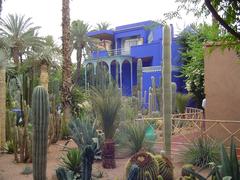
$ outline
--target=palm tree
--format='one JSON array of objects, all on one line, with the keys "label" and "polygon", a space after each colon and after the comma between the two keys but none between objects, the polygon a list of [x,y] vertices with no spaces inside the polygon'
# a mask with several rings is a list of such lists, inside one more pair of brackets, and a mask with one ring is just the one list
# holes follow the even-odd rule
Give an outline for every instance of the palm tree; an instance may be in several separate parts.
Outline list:
[{"label": "palm tree", "polygon": [[95,28],[95,31],[104,30],[109,30],[110,28],[110,26],[111,24],[107,22],[100,22],[99,24],[98,22]]},{"label": "palm tree", "polygon": [[[110,28],[111,24],[107,22],[100,22],[99,24],[98,22],[94,30],[95,31],[108,30],[112,29]],[[106,40],[104,39],[100,39],[101,42],[103,42],[103,46],[106,51],[107,49]]]},{"label": "palm tree", "polygon": [[70,120],[71,118],[71,110],[70,101],[72,82],[72,65],[71,61],[70,42],[70,15],[69,0],[62,0],[62,47],[63,61],[62,70],[63,68],[62,78],[63,82],[62,89],[62,101],[64,112],[64,122],[66,122]]},{"label": "palm tree", "polygon": [[81,77],[80,76],[81,62],[82,64],[83,51],[85,51],[88,55],[91,50],[95,49],[95,43],[92,38],[89,38],[86,33],[90,31],[90,26],[86,23],[85,22],[80,20],[75,20],[77,21],[73,21],[71,25],[71,37],[73,48],[74,49],[76,50],[77,66],[77,71],[75,83],[79,85]]},{"label": "palm tree", "polygon": [[0,147],[3,147],[4,143],[5,145],[6,137],[6,126],[5,128],[6,120],[6,74],[7,56],[7,50],[3,48],[1,48],[0,51],[0,106],[1,104],[0,113]]},{"label": "palm tree", "polygon": [[21,59],[23,54],[27,52],[31,49],[42,45],[41,40],[41,38],[37,36],[37,30],[41,27],[37,26],[33,26],[33,23],[31,22],[31,18],[25,18],[25,16],[9,14],[6,18],[7,19],[0,19],[0,37],[5,38],[8,40],[10,49],[12,54],[11,56],[13,57],[14,63],[18,66],[19,62]]},{"label": "palm tree", "polygon": [[102,154],[103,160],[103,164],[102,164],[104,168],[114,168],[116,167],[115,158],[115,151],[114,146],[115,144],[113,140],[118,124],[117,119],[121,105],[121,97],[118,88],[115,86],[110,82],[108,87],[103,88],[99,89],[93,88],[91,96],[92,103],[94,107],[96,110],[98,117],[100,117],[100,123],[103,129],[105,137],[105,141],[103,147]]},{"label": "palm tree", "polygon": [[39,48],[34,50],[32,60],[33,58],[33,63],[36,63],[35,59],[40,65],[40,84],[42,85],[48,90],[49,75],[48,74],[49,66],[53,66],[54,65],[54,61],[57,57],[58,60],[60,55],[60,50],[55,43],[52,36],[48,36],[44,38],[43,44],[44,45]]}]

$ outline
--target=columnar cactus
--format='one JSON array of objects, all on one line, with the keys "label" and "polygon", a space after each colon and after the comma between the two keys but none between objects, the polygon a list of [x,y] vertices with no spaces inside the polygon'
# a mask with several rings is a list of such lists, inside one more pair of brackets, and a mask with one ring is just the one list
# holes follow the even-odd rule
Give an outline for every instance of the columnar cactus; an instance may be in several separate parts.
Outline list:
[{"label": "columnar cactus", "polygon": [[94,152],[91,146],[89,145],[88,147],[87,145],[82,155],[83,160],[82,167],[82,180],[90,180],[91,178],[92,170],[92,166],[94,159]]},{"label": "columnar cactus", "polygon": [[152,103],[153,105],[152,100],[152,89],[153,88],[149,87],[148,101],[148,113],[151,114],[152,114],[152,108],[153,106]]},{"label": "columnar cactus", "polygon": [[157,107],[155,106],[157,106],[156,99],[156,86],[155,77],[153,76],[151,77],[152,91],[152,101],[153,105],[152,103],[153,106],[152,107],[153,111],[157,111]]},{"label": "columnar cactus", "polygon": [[130,171],[130,170],[133,164],[136,164],[139,168],[138,177],[137,175],[137,180],[145,180],[145,173],[148,172],[152,178],[153,179],[157,179],[158,175],[158,165],[156,160],[155,160],[153,155],[149,153],[145,152],[140,152],[135,154],[134,154],[128,162],[126,169],[126,174],[128,178]]},{"label": "columnar cactus", "polygon": [[172,109],[172,97],[171,78],[171,32],[170,28],[167,24],[164,28],[163,35],[164,33],[163,40],[163,65],[162,72],[163,82],[162,86],[163,90],[163,110],[164,130],[164,149],[168,158],[171,154],[171,137],[172,123],[171,119]]},{"label": "columnar cactus", "polygon": [[177,87],[176,83],[172,82],[171,84],[172,90],[172,113],[175,113],[177,111],[176,106],[176,95],[177,91],[176,93]]},{"label": "columnar cactus", "polygon": [[47,156],[48,136],[48,132],[49,110],[49,101],[48,94],[46,90],[43,86],[38,86],[34,88],[34,89],[32,97],[32,111],[33,133],[33,179],[36,180],[46,180],[46,174]]},{"label": "columnar cactus", "polygon": [[142,103],[142,60],[140,59],[138,59],[137,64],[137,91],[139,96],[140,93],[140,96],[138,97],[139,101],[138,99],[140,106],[139,105],[139,110],[140,110]]}]

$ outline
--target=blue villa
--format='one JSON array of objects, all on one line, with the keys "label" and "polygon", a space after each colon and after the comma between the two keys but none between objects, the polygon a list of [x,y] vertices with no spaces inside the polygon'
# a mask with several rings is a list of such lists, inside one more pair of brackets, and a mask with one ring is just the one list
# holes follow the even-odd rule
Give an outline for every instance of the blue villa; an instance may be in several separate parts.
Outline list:
[{"label": "blue villa", "polygon": [[[151,76],[154,76],[156,81],[156,86],[160,85],[161,74],[162,54],[162,46],[163,26],[152,21],[145,21],[142,22],[131,24],[116,27],[115,30],[109,30],[93,31],[88,33],[88,36],[99,39],[102,42],[104,42],[104,49],[92,52],[92,56],[84,61],[85,71],[85,85],[88,82],[87,77],[87,70],[86,70],[88,66],[93,66],[94,72],[96,75],[97,64],[100,62],[104,64],[108,69],[109,77],[115,79],[116,75],[116,63],[118,63],[119,71],[118,69],[119,76],[118,83],[119,87],[122,91],[122,95],[127,96],[132,96],[134,87],[137,85],[137,60],[141,58],[143,67],[142,70],[143,75],[142,84],[142,96],[145,90],[148,94],[149,87],[151,86]],[[174,38],[173,30],[173,26],[171,26],[172,30],[172,81],[177,84],[177,91],[184,91],[184,84],[182,79],[177,77],[179,73],[178,67],[182,65],[179,61],[179,47],[176,43],[176,38]]]}]

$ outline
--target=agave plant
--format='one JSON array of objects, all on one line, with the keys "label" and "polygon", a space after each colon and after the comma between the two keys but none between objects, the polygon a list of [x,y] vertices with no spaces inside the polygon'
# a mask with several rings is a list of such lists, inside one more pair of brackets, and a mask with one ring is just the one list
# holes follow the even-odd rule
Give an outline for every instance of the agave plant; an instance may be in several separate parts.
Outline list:
[{"label": "agave plant", "polygon": [[75,173],[80,173],[81,169],[82,158],[81,151],[79,149],[75,148],[76,149],[70,149],[67,153],[67,154],[61,157],[61,167],[65,168],[66,169],[74,172]]},{"label": "agave plant", "polygon": [[91,93],[91,97],[92,103],[96,109],[97,115],[100,121],[100,123],[104,132],[105,140],[103,148],[103,167],[106,168],[115,168],[115,154],[113,138],[115,133],[118,126],[117,118],[121,105],[121,97],[118,88],[115,86],[110,82],[108,86],[106,88],[96,89],[98,88],[93,88]]},{"label": "agave plant", "polygon": [[[84,150],[86,146],[91,145],[95,155],[95,159],[101,159],[101,152],[99,142],[98,134],[94,125],[91,120],[91,119],[86,116],[84,116],[81,118],[73,119],[73,120],[69,122],[69,129],[71,137],[78,146],[78,148],[82,151]],[[94,141],[95,138],[98,141]]]},{"label": "agave plant", "polygon": [[201,167],[205,167],[206,166],[210,163],[213,162],[218,163],[220,159],[219,146],[220,148],[219,144],[212,140],[206,137],[201,137],[196,140],[195,140],[190,144],[185,147],[187,148],[186,151],[182,153],[183,157],[183,160],[188,163]]}]

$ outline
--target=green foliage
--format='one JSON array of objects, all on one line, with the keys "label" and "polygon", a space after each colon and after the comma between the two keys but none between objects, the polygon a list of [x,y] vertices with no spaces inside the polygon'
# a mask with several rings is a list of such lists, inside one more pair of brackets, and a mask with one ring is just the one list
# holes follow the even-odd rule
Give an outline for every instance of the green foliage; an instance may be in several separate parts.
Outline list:
[{"label": "green foliage", "polygon": [[204,44],[208,41],[214,41],[218,40],[219,34],[219,30],[217,26],[210,26],[206,24],[201,24],[199,25],[192,25],[184,30],[180,35],[180,37],[178,41],[182,48],[181,51],[181,59],[180,59],[183,63],[184,64],[181,68],[181,77],[184,77],[186,82],[186,88],[189,92],[193,93],[196,98],[199,107],[204,96],[204,84],[203,86],[204,80]]},{"label": "green foliage", "polygon": [[78,118],[74,119],[69,122],[69,128],[71,136],[74,141],[78,146],[78,148],[84,151],[84,149],[87,145],[91,145],[95,142],[93,142],[93,138],[97,138],[98,136],[97,132],[95,127],[89,118],[85,117],[81,117],[83,118]]},{"label": "green foliage", "polygon": [[94,107],[96,108],[97,116],[100,120],[100,123],[103,129],[105,137],[105,139],[112,139],[118,126],[117,118],[121,105],[121,96],[119,92],[118,88],[111,83],[110,82],[107,88],[104,88],[100,89],[94,88],[92,89],[91,94],[91,100]]},{"label": "green foliage", "polygon": [[148,172],[150,173],[150,177],[153,179],[157,179],[158,175],[158,165],[156,160],[155,160],[153,155],[149,153],[145,152],[140,152],[135,154],[129,159],[129,160],[126,167],[126,177],[128,177],[130,172],[130,170],[133,164],[137,165],[139,168],[139,172],[137,178],[137,180],[144,180],[145,178],[145,173]]},{"label": "green foliage", "polygon": [[186,164],[184,165],[183,166],[181,172],[181,174],[183,177],[188,176],[190,176],[190,172],[189,174],[188,170],[194,171],[193,166],[192,164]]},{"label": "green foliage", "polygon": [[193,95],[188,93],[188,94],[177,93],[176,98],[176,104],[178,113],[184,113],[185,111],[185,107],[186,109],[187,104],[189,101],[193,96]]},{"label": "green foliage", "polygon": [[158,174],[162,176],[161,177],[165,180],[173,180],[173,165],[171,161],[166,157],[162,155],[157,155],[154,157],[158,164],[158,170],[159,168]]},{"label": "green foliage", "polygon": [[147,124],[138,122],[140,123],[130,123],[124,126],[117,135],[117,140],[120,145],[120,147],[129,148],[131,148],[130,149],[132,153],[136,153],[140,151],[142,149],[146,149],[150,150],[154,143],[154,141],[152,142],[147,141],[146,134],[148,126]]},{"label": "green foliage", "polygon": [[210,162],[213,162],[218,163],[220,159],[219,146],[216,142],[206,137],[201,137],[199,138],[194,140],[188,145],[186,145],[186,150],[182,155],[183,161],[200,167],[204,167],[208,165],[209,165]]},{"label": "green foliage", "polygon": [[8,142],[7,140],[3,148],[5,149],[8,154],[13,154],[14,152],[14,141],[13,140],[9,140]]},{"label": "green foliage", "polygon": [[236,146],[233,142],[233,140],[232,139],[230,151],[230,156],[228,156],[228,155],[224,146],[225,145],[221,145],[221,165],[222,165],[220,169],[223,177],[226,176],[231,176],[232,178],[232,180],[239,180],[240,178],[240,176],[239,165],[237,157]]},{"label": "green foliage", "polygon": [[72,115],[75,117],[80,117],[84,112],[84,106],[82,105],[85,100],[86,100],[86,96],[82,90],[77,86],[74,86],[71,91],[71,99],[70,103],[71,105]]},{"label": "green foliage", "polygon": [[76,149],[72,149],[68,150],[67,154],[62,156],[61,159],[61,167],[62,167],[75,173],[80,173],[81,169],[82,157],[81,151],[79,149],[75,148]]}]

